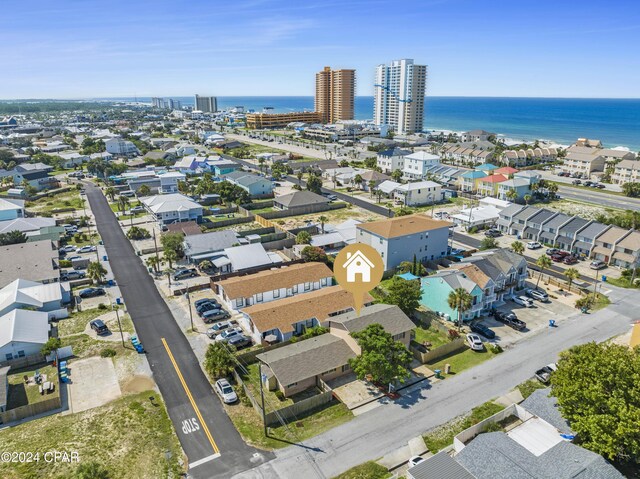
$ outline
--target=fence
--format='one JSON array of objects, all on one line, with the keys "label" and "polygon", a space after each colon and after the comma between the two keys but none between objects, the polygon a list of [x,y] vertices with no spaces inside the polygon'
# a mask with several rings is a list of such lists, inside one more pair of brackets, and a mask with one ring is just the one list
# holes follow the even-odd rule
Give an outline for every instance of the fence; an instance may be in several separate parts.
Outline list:
[{"label": "fence", "polygon": [[0,361],[0,367],[9,366],[13,369],[18,369],[34,365],[37,365],[46,362],[45,358],[42,354],[38,353],[33,355],[27,356],[20,358],[15,358],[11,360]]},{"label": "fence", "polygon": [[[242,276],[274,268],[273,264],[264,265],[255,267],[236,272],[226,273],[214,275],[210,276],[210,286],[212,290],[217,292],[216,288],[215,283],[233,277]],[[305,261],[301,259],[297,259],[286,263],[286,267],[287,266],[300,263],[304,263]]]},{"label": "fence", "polygon": [[285,248],[289,248],[296,244],[296,240],[292,238],[283,239],[262,243],[266,250],[279,250]]},{"label": "fence", "polygon": [[297,419],[307,413],[316,409],[325,404],[330,403],[333,399],[333,394],[331,390],[329,390],[295,403],[291,405],[266,414],[265,417],[265,422],[267,426],[273,426],[280,425],[282,421],[288,421],[293,419]]},{"label": "fence", "polygon": [[61,408],[61,399],[59,394],[57,396],[36,403],[18,407],[5,412],[0,412],[0,423],[4,424],[16,421],[56,409]]},{"label": "fence", "polygon": [[[547,275],[529,269],[530,276],[532,280],[537,280],[538,277],[541,277],[540,282],[547,284],[551,284],[571,293],[582,294],[584,293],[585,288],[578,285],[579,281],[574,282],[570,288],[568,282],[562,281],[557,278]],[[591,287],[594,285],[592,283],[588,283],[587,287]]]},{"label": "fence", "polygon": [[208,229],[215,229],[223,227],[228,226],[239,224],[250,223],[254,221],[254,218],[250,216],[251,217],[237,216],[239,217],[231,218],[227,219],[213,222],[214,221],[204,220],[202,221],[201,225]]},{"label": "fence", "polygon": [[326,204],[320,203],[322,204],[315,204],[304,206],[291,208],[286,210],[281,210],[263,213],[261,216],[267,219],[274,219],[309,214],[340,209],[347,207],[347,203],[332,203]]},{"label": "fence", "polygon": [[460,350],[467,348],[463,338],[457,338],[457,339],[429,351],[423,346],[416,342],[412,341],[410,348],[415,358],[424,364],[429,363],[433,363],[440,359]]},{"label": "fence", "polygon": [[277,343],[241,353],[236,355],[236,357],[240,363],[247,364],[251,364],[256,362],[256,356],[263,353],[271,350],[278,349],[289,344],[292,341],[288,340],[281,342]]}]

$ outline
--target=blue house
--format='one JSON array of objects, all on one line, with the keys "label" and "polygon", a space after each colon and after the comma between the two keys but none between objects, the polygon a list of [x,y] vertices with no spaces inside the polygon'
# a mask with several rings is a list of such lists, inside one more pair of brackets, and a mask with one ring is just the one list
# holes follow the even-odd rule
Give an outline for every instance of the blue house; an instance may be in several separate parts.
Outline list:
[{"label": "blue house", "polygon": [[13,220],[19,218],[23,218],[25,214],[24,207],[24,200],[16,199],[0,198],[0,221]]},{"label": "blue house", "polygon": [[435,312],[444,314],[446,318],[452,321],[458,321],[458,312],[456,308],[451,308],[448,303],[448,298],[450,293],[458,288],[462,288],[471,294],[473,298],[472,307],[462,315],[462,321],[468,321],[479,316],[484,306],[483,296],[484,292],[479,286],[462,272],[453,270],[454,271],[443,271],[431,276],[425,277],[421,279],[421,285],[422,295],[420,301],[422,305]]}]

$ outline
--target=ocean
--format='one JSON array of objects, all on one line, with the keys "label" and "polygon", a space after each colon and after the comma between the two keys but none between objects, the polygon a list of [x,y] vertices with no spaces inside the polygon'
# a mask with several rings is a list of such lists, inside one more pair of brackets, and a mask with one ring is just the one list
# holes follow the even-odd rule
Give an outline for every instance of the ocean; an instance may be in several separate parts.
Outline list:
[{"label": "ocean", "polygon": [[[516,140],[530,140],[541,139],[554,141],[563,144],[570,144],[580,137],[600,139],[608,147],[624,146],[636,151],[640,150],[640,99],[579,99],[557,98],[504,98],[482,97],[428,97],[425,101],[425,129],[463,131],[475,129],[485,129]],[[218,97],[218,108],[222,109],[239,106],[260,111],[266,106],[273,107],[276,112],[313,110],[314,100],[312,96],[264,97],[247,96],[243,97]],[[360,96],[355,99],[356,119],[371,119],[373,115],[373,97]],[[193,105],[194,96],[184,97],[171,97],[181,101],[186,106]],[[109,100],[133,101],[133,98],[109,98]],[[151,98],[138,98],[138,101],[150,102]]]}]

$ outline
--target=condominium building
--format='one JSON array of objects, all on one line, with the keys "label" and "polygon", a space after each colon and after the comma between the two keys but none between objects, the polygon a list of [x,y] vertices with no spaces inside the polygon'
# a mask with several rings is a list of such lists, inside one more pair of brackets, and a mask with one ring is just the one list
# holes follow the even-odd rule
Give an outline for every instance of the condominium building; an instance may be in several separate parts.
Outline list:
[{"label": "condominium building", "polygon": [[422,131],[424,119],[424,98],[426,91],[427,65],[417,65],[410,59],[395,60],[389,65],[379,65],[376,70],[374,89],[374,120],[376,125],[389,125],[397,134],[403,134]]},{"label": "condominium building", "polygon": [[334,123],[340,120],[352,120],[354,115],[355,75],[355,70],[351,69],[345,69],[333,70],[328,66],[316,74],[315,112],[321,113],[322,123]]},{"label": "condominium building", "polygon": [[285,127],[291,123],[299,122],[302,123],[319,123],[321,120],[321,114],[317,112],[292,112],[288,113],[246,113],[246,127],[252,129],[258,129],[281,128]]},{"label": "condominium building", "polygon": [[194,109],[206,113],[215,113],[217,110],[217,98],[213,96],[201,96],[197,94],[195,96]]}]

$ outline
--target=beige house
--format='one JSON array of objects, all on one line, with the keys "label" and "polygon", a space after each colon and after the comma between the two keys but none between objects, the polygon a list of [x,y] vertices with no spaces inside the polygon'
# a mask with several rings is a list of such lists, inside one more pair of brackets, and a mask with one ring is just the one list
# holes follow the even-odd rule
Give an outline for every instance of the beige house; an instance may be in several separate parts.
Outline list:
[{"label": "beige house", "polygon": [[640,182],[640,161],[625,159],[615,165],[615,168],[611,176],[612,183],[621,185],[630,182]]},{"label": "beige house", "polygon": [[587,178],[594,172],[604,172],[605,160],[604,156],[598,154],[599,149],[590,149],[593,153],[574,151],[570,149],[567,153],[562,167],[563,171],[572,174],[580,174]]},{"label": "beige house", "polygon": [[610,264],[623,268],[631,268],[640,266],[640,232],[633,230],[615,244],[614,250]]},{"label": "beige house", "polygon": [[611,226],[595,239],[594,246],[592,250],[592,255],[594,259],[608,263],[611,261],[616,244],[620,241],[629,233],[629,231],[615,226]]}]

